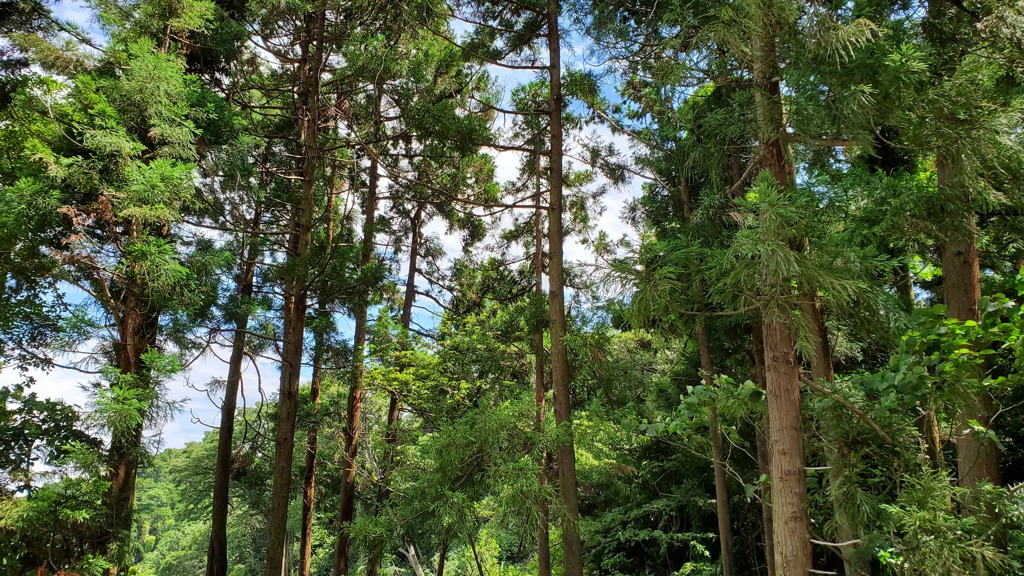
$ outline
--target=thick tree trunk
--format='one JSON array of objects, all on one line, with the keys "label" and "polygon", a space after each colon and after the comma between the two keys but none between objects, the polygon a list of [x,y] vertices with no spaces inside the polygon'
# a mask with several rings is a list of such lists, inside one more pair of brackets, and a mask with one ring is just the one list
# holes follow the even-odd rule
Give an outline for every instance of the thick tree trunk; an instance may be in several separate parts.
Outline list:
[{"label": "thick tree trunk", "polygon": [[[762,528],[764,532],[765,556],[768,576],[776,576],[773,533],[774,525],[771,501],[771,488],[770,484],[762,488],[761,493]],[[766,390],[764,367],[764,354],[762,329],[758,321],[752,332],[751,368],[752,378],[759,388]],[[770,440],[766,421],[762,420],[755,425],[758,466],[759,473],[767,478],[772,478],[771,467]]]},{"label": "thick tree trunk", "polygon": [[[964,197],[958,209],[962,211],[957,216],[962,226],[950,226],[950,232],[940,246],[943,275],[943,291],[948,316],[962,321],[980,321],[980,267],[977,240],[976,219],[969,198]],[[966,398],[960,408],[956,441],[959,484],[965,487],[973,487],[983,480],[997,485],[1001,484],[998,447],[993,443],[975,435],[970,421],[975,421],[987,428],[994,411],[993,400],[990,395],[983,393],[977,396]],[[954,161],[939,153],[936,159],[939,189],[942,193],[958,184],[960,168]],[[976,376],[981,378],[984,368],[979,366]]]},{"label": "thick tree trunk", "polygon": [[[365,348],[368,329],[368,311],[369,293],[364,290],[359,296],[355,318],[350,386],[348,398],[344,441],[345,445],[340,502],[339,527],[334,560],[334,576],[348,576],[351,568],[351,539],[349,533],[351,523],[354,519],[357,462],[362,406]],[[363,268],[371,263],[375,249],[376,213],[379,182],[379,162],[377,154],[370,154],[368,185],[365,202],[360,264]],[[381,120],[381,94],[379,86],[374,86],[374,134],[379,137]]]},{"label": "thick tree trunk", "polygon": [[228,365],[228,372],[221,410],[211,512],[211,534],[208,548],[206,576],[228,576],[227,540],[227,522],[229,503],[229,487],[233,458],[233,436],[237,398],[242,378],[242,371],[245,355],[246,338],[250,316],[249,306],[253,294],[256,263],[259,253],[258,235],[262,224],[262,204],[257,202],[253,213],[249,236],[249,243],[236,278],[236,292],[239,298],[239,309],[235,313],[235,328]]},{"label": "thick tree trunk", "polygon": [[[771,294],[779,303],[771,310],[766,310],[762,322],[765,363],[766,389],[770,435],[772,443],[771,458],[775,567],[778,573],[788,576],[807,574],[812,568],[812,552],[806,507],[807,495],[800,394],[799,367],[796,361],[792,313],[788,306],[789,294]],[[754,35],[752,44],[754,61],[753,75],[761,152],[762,170],[768,170],[781,186],[788,188],[794,185],[794,168],[783,142],[785,128],[776,45],[779,26],[769,7],[764,15],[764,21]]]},{"label": "thick tree trunk", "polygon": [[[724,458],[723,437],[717,414],[717,406],[712,404],[710,408],[709,423],[713,454],[713,464],[715,480],[716,505],[720,544],[722,576],[731,576],[735,574],[732,532],[727,481],[728,481]],[[704,319],[699,319],[696,328],[702,376],[705,386],[712,388],[714,368]]]},{"label": "thick tree trunk", "polygon": [[[548,485],[548,455],[545,449],[540,456],[538,482],[541,492],[539,500],[538,551],[538,576],[550,576],[551,569],[549,522],[549,506],[545,492]],[[535,397],[536,409],[536,428],[538,435],[542,436],[544,432],[546,401],[544,332],[543,326],[536,325],[533,332]],[[534,256],[535,292],[539,301],[543,294],[543,236],[540,186],[541,168],[540,155],[536,157],[537,175],[534,222]]]},{"label": "thick tree trunk", "polygon": [[287,253],[290,271],[284,285],[283,338],[276,438],[272,475],[273,480],[268,523],[267,558],[266,576],[279,576],[284,569],[288,511],[290,495],[297,407],[302,364],[307,294],[308,253],[310,248],[318,151],[317,139],[319,128],[320,79],[323,56],[325,11],[304,15],[299,70],[297,116],[300,121],[299,138],[302,148],[299,160],[302,177],[301,195],[294,204]]},{"label": "thick tree trunk", "polygon": [[549,293],[551,377],[556,424],[564,430],[564,439],[558,450],[557,456],[560,499],[563,505],[562,534],[563,576],[583,576],[582,549],[579,532],[579,512],[574,444],[571,415],[571,396],[567,350],[565,341],[566,323],[564,300],[563,239],[563,149],[562,106],[559,17],[561,12],[559,0],[549,0],[547,14],[547,36],[549,57],[550,109],[549,223]]},{"label": "thick tree trunk", "polygon": [[792,318],[787,310],[780,312],[777,318],[763,318],[762,324],[765,352],[765,373],[771,447],[772,501],[774,530],[773,537],[776,570],[783,575],[807,574],[811,567],[812,553],[809,532],[809,520],[806,508],[807,495],[799,378],[799,367],[796,361]]},{"label": "thick tree trunk", "polygon": [[[375,514],[379,515],[391,494],[389,479],[394,467],[395,453],[398,437],[397,433],[400,416],[400,398],[396,390],[391,390],[389,394],[389,404],[385,432],[386,453],[381,465],[380,485],[374,509]],[[400,321],[403,331],[401,335],[404,348],[408,348],[408,333],[411,326],[412,309],[415,303],[416,293],[415,286],[420,246],[424,205],[420,202],[411,219],[411,237],[407,279]],[[377,576],[380,571],[383,554],[383,544],[377,543],[371,548],[365,576]],[[399,365],[397,370],[402,371],[406,367]]]}]

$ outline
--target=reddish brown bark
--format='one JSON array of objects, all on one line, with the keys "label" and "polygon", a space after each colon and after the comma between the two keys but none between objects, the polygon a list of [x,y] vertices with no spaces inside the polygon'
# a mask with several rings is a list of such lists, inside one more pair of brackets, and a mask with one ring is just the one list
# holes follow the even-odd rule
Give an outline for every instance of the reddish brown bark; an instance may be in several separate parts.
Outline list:
[{"label": "reddish brown bark", "polygon": [[[811,371],[813,379],[833,383],[835,378],[831,354],[831,347],[824,319],[821,301],[817,294],[810,290],[803,290],[801,294],[801,311],[807,316],[814,352],[811,358]],[[851,508],[855,503],[833,497],[832,503],[835,516],[836,534],[840,543],[860,541],[859,525],[860,521],[858,512]],[[844,571],[847,576],[866,576],[870,574],[870,567],[866,558],[857,553],[856,544],[847,544],[840,549],[844,565]],[[842,482],[846,458],[844,441],[840,439],[837,443],[835,452],[830,452],[830,477],[832,482]]]},{"label": "reddish brown bark", "polygon": [[[540,469],[538,473],[538,483],[542,493],[539,499],[538,554],[538,576],[550,576],[551,570],[549,521],[549,507],[547,499],[543,493],[548,486],[548,455],[545,450],[540,457]],[[544,330],[540,324],[534,328],[533,338],[536,417],[536,428],[539,435],[543,435],[544,430],[546,402]],[[539,299],[543,294],[543,222],[541,209],[540,180],[541,164],[539,154],[536,160],[537,174],[537,183],[534,220],[534,255],[535,293]]]},{"label": "reddish brown bark", "polygon": [[[804,575],[812,569],[812,552],[806,507],[807,495],[802,423],[799,367],[796,361],[793,319],[789,306],[791,295],[786,292],[767,295],[774,303],[761,319],[765,359],[765,375],[769,425],[771,442],[772,500],[774,525],[773,538],[776,571],[785,575]],[[763,15],[764,21],[752,38],[753,70],[762,170],[767,170],[784,189],[794,186],[795,171],[784,142],[785,128],[777,50],[778,20],[769,7]]]},{"label": "reddish brown bark", "polygon": [[[320,400],[323,380],[324,358],[326,351],[326,331],[331,324],[330,313],[326,308],[324,302],[319,302],[317,313],[317,329],[314,335],[313,365],[310,389],[310,402],[312,406],[312,419],[307,429],[307,438],[302,488],[303,498],[302,502],[298,560],[299,576],[309,576],[311,572],[313,519],[316,499],[316,483]],[[336,219],[335,210],[335,201],[338,192],[337,159],[332,163],[325,211],[328,218],[326,229],[326,249],[329,255],[333,252],[334,246],[333,242]]]},{"label": "reddish brown bark", "polygon": [[277,429],[272,474],[273,479],[270,508],[268,516],[267,563],[266,576],[280,576],[285,568],[286,540],[299,387],[302,367],[307,296],[308,253],[310,248],[313,215],[316,171],[319,159],[317,136],[319,131],[319,112],[324,43],[325,11],[305,14],[301,31],[297,107],[301,152],[298,159],[301,175],[301,193],[294,204],[287,248],[289,272],[284,282],[283,324],[280,387],[278,401]]},{"label": "reddish brown bark", "polygon": [[[977,242],[977,227],[975,215],[967,194],[960,194],[963,198],[955,217],[960,225],[951,227],[940,247],[943,276],[943,291],[948,316],[963,321],[980,321],[980,266]],[[982,393],[975,396],[964,398],[960,408],[956,442],[960,486],[973,487],[984,480],[998,485],[1002,482],[999,464],[1000,453],[996,445],[974,433],[971,420],[988,429],[994,409],[994,402],[990,395]],[[939,190],[947,195],[952,195],[948,189],[957,187],[960,176],[959,166],[953,161],[940,154],[936,158]],[[983,378],[984,367],[979,366],[975,377]]]},{"label": "reddish brown bark", "polygon": [[787,309],[779,313],[780,317],[773,319],[765,318],[762,323],[765,352],[765,374],[771,448],[773,539],[776,571],[780,574],[806,574],[811,565],[812,550],[809,535],[809,520],[806,509],[806,476],[804,456],[799,369],[795,356],[792,318]]},{"label": "reddish brown bark", "polygon": [[[316,459],[318,448],[318,425],[316,421],[318,417],[323,376],[325,337],[321,327],[317,327],[314,344],[312,376],[310,386],[310,403],[312,407],[313,422],[308,426],[302,487],[303,498],[301,516],[299,552],[299,576],[309,576],[311,569],[313,516],[315,508],[316,474]],[[317,315],[322,317],[328,314],[324,311],[318,311]]]},{"label": "reddish brown bark", "polygon": [[[760,490],[762,518],[762,527],[764,532],[765,558],[768,576],[776,576],[773,535],[774,525],[771,501],[771,484],[767,484]],[[763,335],[759,321],[752,330],[752,344],[750,357],[752,379],[762,390],[766,389],[764,369]],[[758,466],[759,473],[767,478],[771,478],[771,468],[770,439],[768,433],[766,421],[760,421],[755,426]]]},{"label": "reddish brown bark", "polygon": [[[356,473],[362,406],[365,349],[368,329],[368,313],[369,293],[364,290],[359,296],[359,301],[355,316],[352,365],[345,426],[345,444],[340,501],[339,526],[334,562],[334,576],[348,576],[351,566],[351,539],[348,531],[355,514]],[[378,155],[371,152],[367,189],[364,210],[362,249],[359,263],[363,268],[371,263],[375,248],[377,198],[380,178]],[[379,138],[381,119],[381,94],[379,86],[374,86],[374,132]]]},{"label": "reddish brown bark", "polygon": [[549,249],[549,294],[551,379],[556,424],[564,431],[564,439],[557,452],[559,495],[563,506],[562,536],[563,576],[583,576],[582,547],[578,528],[579,512],[575,456],[571,412],[571,394],[567,350],[565,341],[566,323],[564,300],[563,227],[563,145],[561,71],[559,18],[561,13],[560,0],[549,0],[547,11],[547,34],[549,65],[549,117],[550,143],[548,235]]}]

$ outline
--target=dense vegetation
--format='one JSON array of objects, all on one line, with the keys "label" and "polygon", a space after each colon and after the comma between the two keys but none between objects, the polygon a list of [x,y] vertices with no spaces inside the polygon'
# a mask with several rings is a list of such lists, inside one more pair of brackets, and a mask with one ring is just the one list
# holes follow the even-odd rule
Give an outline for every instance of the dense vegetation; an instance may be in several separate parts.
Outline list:
[{"label": "dense vegetation", "polygon": [[[1010,0],[402,0],[93,0],[81,27],[38,0],[0,0],[0,369],[0,573],[21,575],[445,575],[999,575],[1024,571],[1024,311],[1024,4]],[[195,385],[217,403],[222,417],[199,442],[166,449],[158,431],[185,408],[170,394],[197,361],[220,363],[222,376]],[[57,373],[74,374],[89,393],[88,406],[72,406],[47,383]],[[603,201],[629,197],[616,230],[601,229]]]}]

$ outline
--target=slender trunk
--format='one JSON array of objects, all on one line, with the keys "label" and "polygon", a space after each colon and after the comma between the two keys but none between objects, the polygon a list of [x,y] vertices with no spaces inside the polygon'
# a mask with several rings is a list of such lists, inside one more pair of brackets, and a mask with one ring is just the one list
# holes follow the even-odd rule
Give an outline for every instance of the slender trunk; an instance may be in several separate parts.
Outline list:
[{"label": "slender trunk", "polygon": [[[722,576],[731,576],[735,575],[733,544],[726,469],[724,459],[723,437],[718,418],[716,404],[710,405],[709,424],[712,443],[717,515],[719,532],[722,572]],[[712,388],[714,370],[706,327],[703,319],[699,319],[696,328],[700,359],[702,378],[708,388]]]},{"label": "slender trunk", "polygon": [[[299,557],[299,576],[310,576],[311,568],[313,515],[315,508],[316,469],[316,459],[318,448],[318,419],[323,376],[323,367],[325,347],[323,325],[316,327],[313,356],[313,369],[310,387],[310,401],[312,408],[313,419],[308,428],[302,489],[303,496],[301,516]],[[318,323],[327,322],[328,311],[317,310]]]},{"label": "slender trunk", "polygon": [[[549,522],[549,504],[545,493],[548,485],[548,455],[545,449],[540,456],[538,482],[541,493],[539,499],[538,549],[538,576],[550,576],[551,569]],[[534,368],[536,415],[536,429],[539,437],[543,436],[544,431],[546,403],[544,327],[538,324],[533,330]],[[540,187],[541,169],[540,155],[537,155],[536,162],[537,172],[534,223],[534,257],[535,291],[538,301],[543,297],[543,236]]]},{"label": "slender trunk", "polygon": [[[318,304],[316,327],[314,335],[313,367],[310,389],[310,401],[313,415],[307,429],[307,438],[302,489],[303,497],[301,515],[298,567],[300,576],[309,576],[311,572],[312,540],[313,517],[315,509],[320,397],[322,389],[324,356],[326,352],[326,330],[333,329],[330,313],[321,300]],[[329,186],[325,211],[327,215],[326,242],[327,258],[331,258],[334,250],[333,242],[335,221],[334,203],[337,195],[337,160],[332,163],[329,179]]]},{"label": "slender trunk", "polygon": [[[402,328],[403,349],[408,349],[408,332],[411,326],[411,316],[416,296],[415,284],[416,280],[424,205],[420,202],[411,219],[411,236],[409,260],[407,271],[407,279],[400,321]],[[391,390],[389,394],[389,404],[385,432],[386,453],[381,466],[380,486],[374,511],[378,516],[391,495],[389,477],[394,468],[395,452],[398,436],[397,432],[400,415],[400,398],[396,390]],[[365,576],[377,576],[380,570],[383,556],[383,547],[381,543],[375,543],[371,549]],[[405,365],[398,365],[399,372],[404,371]]]},{"label": "slender trunk", "polygon": [[923,455],[933,469],[939,471],[944,470],[945,464],[942,449],[940,428],[937,417],[937,409],[933,401],[928,401],[917,418],[916,422],[921,439]]},{"label": "slender trunk", "polygon": [[902,262],[893,268],[893,285],[899,298],[901,303],[907,312],[912,312],[915,304],[915,296],[913,288],[913,277],[911,273],[909,264]]},{"label": "slender trunk", "polygon": [[[764,532],[765,556],[768,576],[775,576],[774,537],[773,539],[774,524],[771,500],[771,485],[765,485],[761,491],[762,528]],[[767,478],[771,478],[771,463],[770,444],[765,423],[759,422],[755,428],[758,465],[759,473]]]},{"label": "slender trunk", "polygon": [[302,176],[301,195],[294,204],[287,251],[290,272],[284,281],[283,338],[276,438],[272,475],[273,481],[268,522],[267,558],[266,575],[279,576],[284,568],[284,556],[294,448],[294,438],[303,353],[307,292],[308,261],[306,257],[310,249],[315,187],[315,176],[318,159],[317,139],[319,127],[320,78],[323,55],[325,11],[306,13],[300,43],[301,53],[299,69],[298,96],[299,139],[302,149],[299,159]]},{"label": "slender trunk", "polygon": [[435,576],[444,576],[444,574],[446,559],[449,546],[449,541],[447,537],[443,535],[439,547],[437,567],[436,569]]},{"label": "slender trunk", "polygon": [[478,572],[478,576],[486,576],[479,556],[474,537],[470,539],[470,544],[473,555]]},{"label": "slender trunk", "polygon": [[[811,336],[814,350],[811,360],[811,372],[814,379],[833,383],[835,378],[831,355],[831,346],[829,341],[820,300],[816,293],[804,289],[801,296],[801,310],[808,318],[812,332]],[[840,495],[832,494],[833,511],[836,519],[836,536],[841,543],[860,541],[859,520],[860,515],[856,509],[857,503],[847,501]],[[841,548],[845,576],[866,576],[870,574],[870,567],[867,559],[858,554],[856,545],[849,544]],[[830,480],[835,486],[850,480],[843,478],[847,456],[844,440],[840,439],[836,443],[835,451],[827,450],[830,469]]]},{"label": "slender trunk", "polygon": [[[975,215],[969,199],[962,194],[961,205],[957,207],[962,224],[948,234],[940,246],[943,275],[943,292],[948,316],[961,321],[980,321],[980,267],[977,243],[977,228]],[[997,485],[1001,484],[1001,472],[999,466],[999,450],[995,444],[974,434],[972,420],[987,428],[994,411],[994,402],[990,395],[983,393],[966,399],[960,408],[956,441],[959,484],[965,487],[973,487],[983,480]],[[944,192],[958,185],[958,181],[961,177],[960,168],[955,161],[939,154],[936,159],[939,189]],[[983,377],[984,366],[978,366],[977,378]]]},{"label": "slender trunk", "polygon": [[[761,490],[762,527],[764,532],[765,556],[768,576],[776,576],[773,533],[774,524],[771,500],[771,484],[766,484]],[[766,390],[764,367],[764,354],[762,329],[758,321],[752,332],[751,369],[753,379],[760,389]],[[771,445],[766,422],[763,418],[755,426],[758,466],[759,474],[771,479]]]},{"label": "slender trunk", "polygon": [[262,221],[262,203],[256,202],[249,235],[249,244],[236,280],[236,292],[239,298],[239,310],[235,311],[235,328],[228,365],[228,372],[221,410],[211,512],[211,534],[208,548],[206,576],[227,576],[228,570],[227,543],[227,522],[229,503],[229,487],[233,456],[233,435],[238,393],[242,378],[242,369],[245,358],[246,335],[250,316],[249,306],[253,294],[255,269],[259,251],[258,237]]},{"label": "slender trunk", "polygon": [[[355,513],[356,472],[362,405],[365,347],[367,335],[369,293],[364,289],[358,297],[353,341],[352,368],[348,399],[344,439],[345,445],[340,503],[339,526],[334,562],[334,576],[348,576],[350,569],[351,540],[349,529]],[[371,154],[364,212],[362,247],[360,267],[368,266],[372,261],[375,244],[377,198],[379,183],[379,165],[378,154]],[[380,86],[374,86],[374,130],[375,140],[379,139],[381,119],[381,97]]]},{"label": "slender trunk", "polygon": [[563,152],[562,113],[563,97],[561,89],[560,34],[559,28],[560,0],[549,0],[547,14],[547,38],[549,57],[550,106],[549,227],[549,292],[551,379],[553,392],[556,425],[564,429],[564,439],[558,450],[559,495],[563,505],[562,534],[563,576],[583,576],[582,549],[578,527],[579,515],[575,456],[571,414],[571,395],[568,368],[568,358],[565,340],[566,324],[564,301],[563,238],[562,208],[563,200]]},{"label": "slender trunk", "polygon": [[[917,428],[919,432],[923,456],[934,470],[943,470],[945,465],[942,453],[940,428],[938,423],[937,410],[934,402],[928,401],[921,406],[921,412],[916,419]],[[915,297],[913,289],[913,280],[909,264],[902,262],[893,269],[893,284],[900,302],[908,313],[913,311],[915,304]]]},{"label": "slender trunk", "polygon": [[808,323],[811,330],[811,338],[813,353],[810,359],[812,378],[821,379],[829,383],[835,382],[831,348],[825,323],[821,300],[815,291],[808,289],[802,289],[800,295],[800,308],[803,315],[808,319]]}]

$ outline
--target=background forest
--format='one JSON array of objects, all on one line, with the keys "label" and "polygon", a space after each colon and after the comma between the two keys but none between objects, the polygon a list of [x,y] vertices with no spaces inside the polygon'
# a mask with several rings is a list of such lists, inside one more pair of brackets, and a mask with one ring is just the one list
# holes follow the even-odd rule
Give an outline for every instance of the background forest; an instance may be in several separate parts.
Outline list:
[{"label": "background forest", "polygon": [[[68,1],[0,0],[0,574],[23,575],[577,576],[648,575],[998,575],[1024,572],[1024,312],[1024,1],[1008,0],[95,0],[70,6],[86,17],[68,21]],[[170,390],[207,361],[220,375],[191,385],[217,405],[221,418],[199,441],[168,449],[160,430],[187,409]],[[64,400],[51,378],[71,373],[89,395],[85,405]],[[631,197],[613,229],[599,225],[607,198]]]}]

